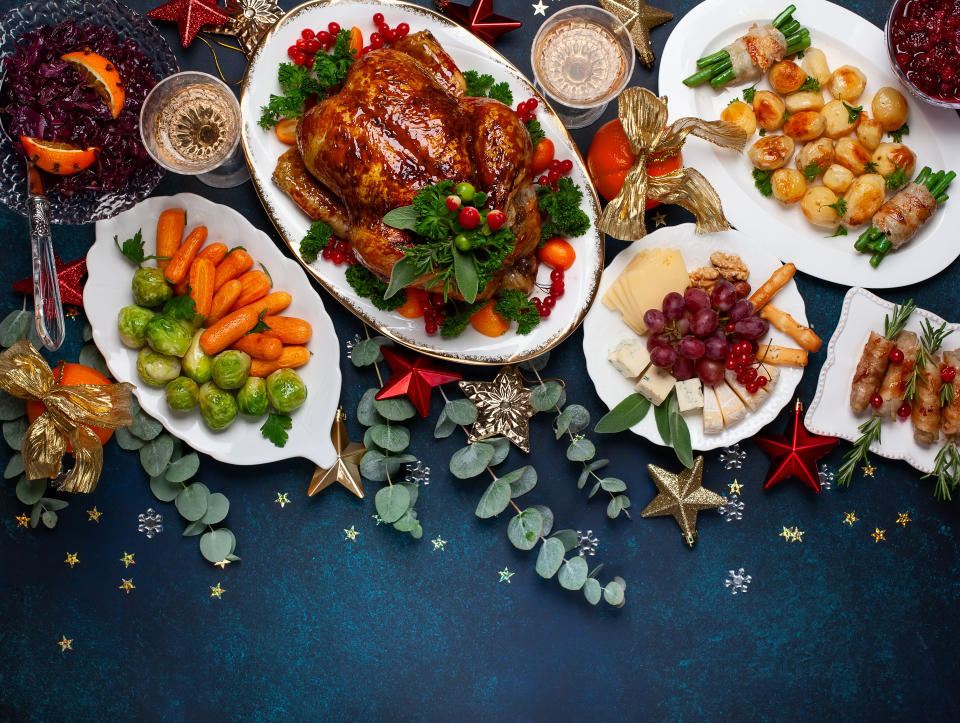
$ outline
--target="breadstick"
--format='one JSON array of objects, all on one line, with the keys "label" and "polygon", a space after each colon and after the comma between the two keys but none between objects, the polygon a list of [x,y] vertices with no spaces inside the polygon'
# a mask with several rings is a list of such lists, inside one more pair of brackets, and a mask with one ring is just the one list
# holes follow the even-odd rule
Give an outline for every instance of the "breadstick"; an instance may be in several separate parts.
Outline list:
[{"label": "breadstick", "polygon": [[806,366],[808,362],[808,354],[806,350],[790,348],[767,344],[760,344],[755,357],[760,361],[778,365]]},{"label": "breadstick", "polygon": [[810,352],[815,353],[820,349],[822,342],[819,336],[808,327],[799,323],[788,313],[768,303],[761,311],[759,315],[770,322],[774,327],[791,337],[803,348]]},{"label": "breadstick", "polygon": [[787,263],[776,270],[766,282],[752,294],[749,300],[754,306],[755,311],[758,311],[766,305],[780,289],[792,279],[796,271],[795,265],[791,263]]}]

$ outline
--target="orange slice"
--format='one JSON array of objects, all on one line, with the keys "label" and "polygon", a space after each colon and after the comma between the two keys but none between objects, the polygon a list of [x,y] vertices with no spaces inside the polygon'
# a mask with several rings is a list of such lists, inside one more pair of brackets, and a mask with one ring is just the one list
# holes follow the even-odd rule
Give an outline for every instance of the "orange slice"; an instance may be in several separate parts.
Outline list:
[{"label": "orange slice", "polygon": [[20,141],[29,160],[42,170],[56,175],[71,175],[86,169],[93,164],[96,159],[96,152],[101,150],[97,147],[82,148],[65,143],[21,136]]},{"label": "orange slice", "polygon": [[83,75],[88,84],[99,94],[110,109],[114,118],[118,117],[123,107],[125,97],[125,93],[121,77],[115,65],[105,57],[88,50],[67,53],[60,58],[68,63]]}]

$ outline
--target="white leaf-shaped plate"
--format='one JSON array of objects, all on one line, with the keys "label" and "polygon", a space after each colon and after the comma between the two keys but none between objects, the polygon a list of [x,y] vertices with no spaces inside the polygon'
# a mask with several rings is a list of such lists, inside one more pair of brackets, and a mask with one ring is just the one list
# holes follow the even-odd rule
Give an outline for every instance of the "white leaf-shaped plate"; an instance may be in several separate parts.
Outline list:
[{"label": "white leaf-shaped plate", "polygon": [[[230,464],[248,465],[265,463],[302,456],[322,467],[330,467],[336,456],[329,436],[340,393],[339,341],[322,301],[298,263],[284,256],[270,237],[255,227],[237,211],[195,195],[185,193],[170,197],[152,197],[113,218],[96,222],[96,240],[87,255],[88,277],[84,290],[84,308],[93,331],[93,338],[115,380],[135,384],[135,394],[142,408],[173,434],[198,451]],[[208,227],[207,245],[221,240],[230,247],[242,245],[255,260],[267,266],[276,288],[288,291],[294,300],[282,314],[303,318],[311,324],[314,333],[307,347],[313,353],[309,362],[298,370],[308,389],[307,401],[291,414],[293,423],[286,446],[278,447],[262,436],[260,429],[264,419],[238,418],[228,429],[214,432],[205,425],[198,410],[182,413],[169,409],[163,388],[144,385],[136,370],[137,352],[122,344],[117,327],[118,310],[133,303],[131,281],[135,268],[114,245],[114,235],[122,241],[142,230],[147,255],[156,249],[156,223],[161,212],[168,208],[184,208],[187,214],[187,231],[201,224]]]}]

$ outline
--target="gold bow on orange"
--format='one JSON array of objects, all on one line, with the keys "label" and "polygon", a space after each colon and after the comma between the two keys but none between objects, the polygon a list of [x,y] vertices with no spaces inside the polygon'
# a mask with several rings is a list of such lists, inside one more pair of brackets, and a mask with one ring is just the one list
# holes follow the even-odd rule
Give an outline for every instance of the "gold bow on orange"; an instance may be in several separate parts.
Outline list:
[{"label": "gold bow on orange", "polygon": [[58,489],[68,492],[91,492],[96,487],[102,467],[103,455],[100,439],[89,427],[115,428],[129,426],[132,422],[129,410],[132,385],[124,382],[106,386],[94,385],[60,386],[47,363],[30,342],[20,340],[0,355],[0,388],[15,397],[42,402],[47,409],[28,428],[20,445],[26,474],[29,479],[55,478],[60,474],[63,456],[69,442],[76,462]]},{"label": "gold bow on orange", "polygon": [[681,118],[668,127],[667,99],[658,97],[646,88],[630,87],[619,96],[619,118],[637,160],[625,178],[621,191],[605,208],[599,220],[600,229],[611,236],[625,240],[636,240],[646,236],[645,207],[647,198],[684,207],[696,216],[698,233],[727,230],[730,226],[724,215],[719,197],[705,177],[693,168],[680,168],[661,176],[651,177],[647,171],[647,162],[676,156],[680,151],[688,134],[692,134],[720,146],[742,151],[748,136],[738,125],[724,121],[706,121],[694,117]]}]

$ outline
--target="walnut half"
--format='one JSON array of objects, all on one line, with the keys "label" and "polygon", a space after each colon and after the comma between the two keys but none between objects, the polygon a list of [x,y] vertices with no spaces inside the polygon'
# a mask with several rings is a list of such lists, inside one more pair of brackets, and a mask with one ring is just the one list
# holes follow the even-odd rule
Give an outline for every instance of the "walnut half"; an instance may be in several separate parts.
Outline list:
[{"label": "walnut half", "polygon": [[717,270],[722,278],[730,282],[745,281],[749,278],[749,269],[739,256],[718,252],[714,252],[710,257],[710,261]]},{"label": "walnut half", "polygon": [[692,270],[688,275],[691,286],[710,291],[720,276],[719,272],[716,268],[710,267],[703,267]]}]

